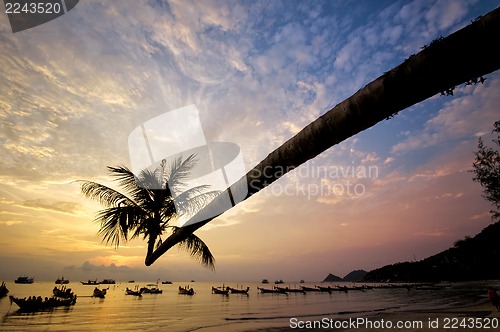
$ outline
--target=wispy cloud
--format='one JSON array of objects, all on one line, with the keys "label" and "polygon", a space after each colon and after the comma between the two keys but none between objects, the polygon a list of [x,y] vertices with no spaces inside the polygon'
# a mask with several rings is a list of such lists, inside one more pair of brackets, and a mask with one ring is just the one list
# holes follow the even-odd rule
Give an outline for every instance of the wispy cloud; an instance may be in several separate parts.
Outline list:
[{"label": "wispy cloud", "polygon": [[[94,253],[104,248],[95,234],[99,226],[90,222],[99,207],[83,200],[73,179],[107,181],[106,165],[128,165],[127,136],[135,127],[154,116],[193,103],[198,106],[207,141],[232,141],[241,147],[247,170],[323,113],[436,38],[447,35],[496,5],[487,1],[400,1],[389,3],[316,1],[291,5],[286,1],[204,1],[108,2],[93,0],[84,2],[60,19],[19,34],[10,34],[5,18],[0,23],[0,78],[2,85],[0,92],[0,210],[0,239],[9,255],[16,252],[15,234],[19,233],[19,240],[38,246],[40,257],[56,257],[62,250],[49,247],[52,240],[63,248],[90,248],[78,256],[90,268],[140,264],[136,246],[122,248],[128,253]],[[467,174],[477,136],[488,133],[498,116],[500,81],[497,74],[491,74],[484,85],[457,87],[454,98],[435,97],[336,146],[314,159],[314,167],[377,166],[378,177],[366,179],[351,177],[333,180],[327,176],[300,176],[296,170],[201,230],[222,257],[262,257],[270,252],[286,257],[293,242],[297,252],[341,252],[347,248],[378,248],[385,243],[411,242],[418,238],[436,248],[445,241],[486,223],[487,204],[481,204],[480,189]],[[303,185],[323,185],[330,190],[347,182],[362,185],[366,192],[359,196],[340,195],[335,190],[326,195],[313,195],[312,190],[294,190]],[[285,234],[290,241],[275,243],[273,234]],[[293,195],[275,194],[287,186],[294,189]],[[242,241],[241,234],[258,242]],[[271,230],[262,236],[261,229]]]},{"label": "wispy cloud", "polygon": [[423,149],[445,143],[451,140],[469,140],[476,137],[476,133],[480,133],[491,130],[492,125],[498,118],[498,113],[497,106],[500,101],[500,96],[492,91],[499,91],[500,87],[500,80],[498,74],[491,74],[485,84],[490,84],[487,88],[483,85],[460,87],[457,92],[458,96],[450,101],[445,103],[444,107],[430,118],[425,124],[423,130],[413,133],[406,139],[392,147],[392,152],[397,153],[406,153],[414,150]]},{"label": "wispy cloud", "polygon": [[28,200],[23,202],[18,206],[22,207],[36,210],[41,211],[49,211],[61,213],[66,214],[75,214],[79,213],[82,209],[81,205],[79,203],[64,201],[50,201],[42,199],[36,199],[32,200]]}]

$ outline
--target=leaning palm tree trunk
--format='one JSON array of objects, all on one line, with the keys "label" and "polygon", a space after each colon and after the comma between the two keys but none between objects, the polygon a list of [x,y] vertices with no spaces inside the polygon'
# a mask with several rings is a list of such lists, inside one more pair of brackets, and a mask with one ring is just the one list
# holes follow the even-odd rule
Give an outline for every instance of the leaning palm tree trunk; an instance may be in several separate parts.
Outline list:
[{"label": "leaning palm tree trunk", "polygon": [[[445,38],[439,38],[426,47],[419,53],[411,56],[400,65],[386,73],[369,84],[310,124],[270,154],[261,162],[246,174],[236,185],[248,185],[248,198],[279,178],[284,174],[283,170],[290,170],[313,158],[332,146],[366,129],[404,109],[443,91],[452,92],[455,86],[478,78],[500,68],[500,49],[498,45],[500,33],[500,8],[498,8]],[[215,217],[210,217],[201,222],[184,227],[168,238],[152,254],[147,256],[145,262],[148,266],[152,264],[171,247],[181,241]],[[207,208],[219,202],[215,199]]]}]

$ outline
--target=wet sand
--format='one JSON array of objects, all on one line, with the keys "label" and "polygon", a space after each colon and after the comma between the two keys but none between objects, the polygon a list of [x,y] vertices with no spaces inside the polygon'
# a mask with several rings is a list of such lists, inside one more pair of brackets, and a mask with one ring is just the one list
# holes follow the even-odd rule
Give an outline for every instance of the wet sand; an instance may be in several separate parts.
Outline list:
[{"label": "wet sand", "polygon": [[[390,330],[397,331],[469,331],[492,330],[500,329],[500,312],[491,304],[489,300],[486,300],[481,303],[467,307],[451,308],[428,311],[424,310],[408,312],[396,312],[377,315],[371,318],[378,320],[384,319],[391,322],[393,326]],[[410,324],[415,326],[400,328],[396,327],[397,322],[403,322],[410,326]],[[371,328],[363,328],[362,331],[376,331],[382,329],[373,327]],[[484,328],[483,325],[489,325],[489,328]],[[342,331],[348,331],[351,329],[343,329]],[[421,327],[417,325],[421,323]]]},{"label": "wet sand", "polygon": [[[350,317],[352,319],[338,320],[329,326],[315,327],[297,327],[293,328],[289,326],[264,328],[247,331],[270,332],[297,331],[378,331],[382,330],[401,331],[452,331],[472,331],[491,330],[495,331],[500,329],[500,312],[493,306],[489,300],[485,299],[474,305],[461,307],[432,310],[400,311],[394,312],[385,312],[367,317]],[[355,322],[361,318],[365,321],[354,327]],[[403,327],[398,327],[397,323],[404,324]],[[486,324],[490,328],[485,328]]]}]

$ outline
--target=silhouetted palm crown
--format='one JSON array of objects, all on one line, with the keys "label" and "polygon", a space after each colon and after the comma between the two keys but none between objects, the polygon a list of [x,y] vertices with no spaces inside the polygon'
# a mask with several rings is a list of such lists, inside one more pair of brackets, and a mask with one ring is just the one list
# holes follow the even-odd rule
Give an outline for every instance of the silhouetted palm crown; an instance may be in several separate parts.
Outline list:
[{"label": "silhouetted palm crown", "polygon": [[[107,208],[98,212],[95,221],[101,224],[99,233],[103,238],[103,242],[119,247],[120,241],[127,241],[140,236],[148,240],[147,258],[162,241],[161,236],[165,233],[176,233],[180,228],[169,224],[181,216],[191,216],[202,208],[217,195],[218,191],[207,191],[209,186],[199,186],[187,189],[184,181],[196,162],[193,154],[183,161],[179,158],[175,160],[169,166],[164,160],[155,170],[145,169],[136,176],[127,167],[108,167],[110,174],[123,190],[123,193],[104,185],[90,181],[81,181],[81,191],[85,196],[98,201]],[[202,264],[212,269],[215,267],[215,260],[206,244],[196,235],[192,234],[178,245],[187,251],[194,257],[200,260]],[[179,193],[174,199],[174,193]]]}]

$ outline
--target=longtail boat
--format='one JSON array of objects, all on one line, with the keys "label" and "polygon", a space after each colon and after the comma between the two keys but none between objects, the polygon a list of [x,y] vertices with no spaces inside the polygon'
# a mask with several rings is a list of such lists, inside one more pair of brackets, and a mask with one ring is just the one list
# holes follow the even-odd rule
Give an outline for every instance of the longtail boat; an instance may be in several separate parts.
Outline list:
[{"label": "longtail boat", "polygon": [[125,294],[127,295],[131,295],[135,296],[142,297],[142,292],[136,289],[136,290],[129,289],[127,286]]},{"label": "longtail boat", "polygon": [[90,280],[90,278],[87,282],[81,281],[80,281],[82,285],[99,285],[99,283],[96,279],[94,280]]},{"label": "longtail boat", "polygon": [[231,293],[236,294],[247,294],[247,296],[250,289],[248,286],[246,289],[240,289],[228,287],[226,288],[229,289]]},{"label": "longtail boat", "polygon": [[275,289],[285,292],[298,293],[304,293],[305,295],[305,290],[296,288],[283,287],[275,286]]},{"label": "longtail boat", "polygon": [[188,286],[184,287],[179,286],[179,294],[184,295],[194,295],[194,293],[195,293],[193,288],[189,288]]},{"label": "longtail boat", "polygon": [[73,305],[76,303],[77,296],[76,295],[71,298],[66,299],[48,298],[43,299],[39,296],[38,298],[33,297],[27,298],[29,299],[23,298],[17,298],[11,295],[9,298],[10,300],[18,305],[21,311],[33,312],[38,311],[49,310],[53,308],[58,307],[65,306],[65,307]]},{"label": "longtail boat", "polygon": [[262,292],[260,293],[266,293],[283,294],[288,294],[287,292],[279,289],[269,289],[258,287],[256,288]]},{"label": "longtail boat", "polygon": [[228,295],[229,293],[229,289],[226,289],[224,286],[220,287],[213,287],[212,285],[212,293],[215,294]]}]

